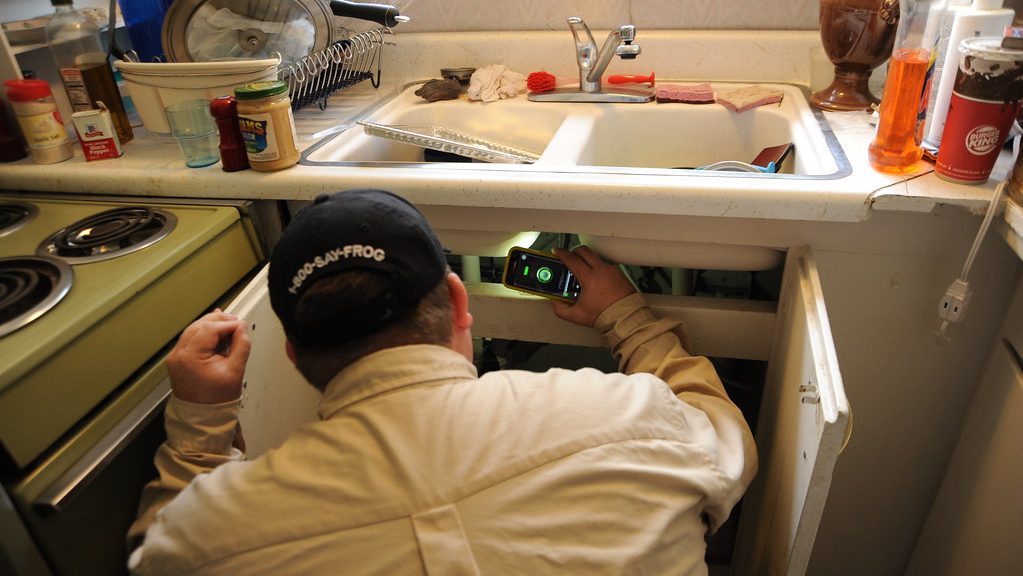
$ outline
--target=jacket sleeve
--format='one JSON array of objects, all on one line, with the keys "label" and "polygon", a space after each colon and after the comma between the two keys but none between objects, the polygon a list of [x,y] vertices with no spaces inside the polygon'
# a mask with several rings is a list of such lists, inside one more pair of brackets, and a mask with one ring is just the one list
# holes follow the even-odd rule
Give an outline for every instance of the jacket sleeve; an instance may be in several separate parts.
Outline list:
[{"label": "jacket sleeve", "polygon": [[[167,439],[157,451],[154,462],[159,476],[144,487],[137,518],[128,531],[128,549],[132,550],[142,544],[147,529],[154,521],[158,512],[168,504],[197,475],[208,472],[226,462],[244,460],[244,453],[235,446],[240,400],[217,404],[198,404],[181,400],[171,395],[165,410],[165,424]],[[130,564],[135,564],[135,553]]]},{"label": "jacket sleeve", "polygon": [[640,294],[633,294],[622,299],[606,309],[597,319],[595,326],[606,338],[624,373],[650,373],[664,381],[681,401],[705,413],[714,429],[715,435],[710,451],[712,463],[718,470],[722,480],[719,498],[710,498],[707,511],[711,518],[711,528],[715,529],[726,520],[730,510],[742,495],[756,473],[757,455],[751,432],[741,412],[730,400],[714,367],[706,357],[690,355],[687,350],[688,338],[680,322],[658,319],[648,307]]}]

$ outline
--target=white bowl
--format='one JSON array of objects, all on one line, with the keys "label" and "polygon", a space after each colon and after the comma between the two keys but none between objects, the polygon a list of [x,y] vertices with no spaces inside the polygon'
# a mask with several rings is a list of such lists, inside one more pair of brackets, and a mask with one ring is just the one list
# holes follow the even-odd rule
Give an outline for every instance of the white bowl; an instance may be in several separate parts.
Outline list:
[{"label": "white bowl", "polygon": [[[232,95],[234,88],[251,82],[276,79],[278,74],[277,60],[271,60],[272,66],[245,73],[206,75],[196,75],[179,72],[173,75],[152,75],[132,73],[128,72],[128,68],[138,70],[133,66],[123,66],[136,63],[117,62],[127,89],[146,129],[159,133],[169,133],[170,129],[164,110],[166,106],[183,101],[199,99],[210,100],[219,96]],[[179,66],[188,63],[178,64],[159,64],[165,66]],[[215,63],[195,63],[203,66]]]},{"label": "white bowl", "polygon": [[264,70],[271,67],[278,67],[281,61],[280,57],[268,59],[255,59],[229,60],[209,62],[184,62],[176,63],[115,61],[116,68],[123,72],[139,75],[181,76],[186,75],[192,76],[197,75],[211,76],[234,74],[246,74]]}]

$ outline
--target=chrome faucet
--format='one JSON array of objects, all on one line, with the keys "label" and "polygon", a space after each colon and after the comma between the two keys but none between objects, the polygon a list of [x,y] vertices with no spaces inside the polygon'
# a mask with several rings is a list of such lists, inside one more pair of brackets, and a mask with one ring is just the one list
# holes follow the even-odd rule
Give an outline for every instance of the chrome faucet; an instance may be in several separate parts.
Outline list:
[{"label": "chrome faucet", "polygon": [[618,55],[625,59],[634,59],[641,51],[640,45],[632,43],[635,39],[635,27],[631,25],[625,25],[611,31],[599,52],[597,52],[593,36],[585,22],[580,17],[569,17],[568,23],[575,40],[576,53],[580,74],[580,89],[585,92],[594,93],[601,92],[601,78],[613,56]]},{"label": "chrome faucet", "polygon": [[570,17],[567,21],[574,38],[576,55],[580,76],[578,89],[572,88],[559,88],[548,92],[530,93],[528,99],[535,101],[613,102],[647,102],[653,99],[653,95],[650,91],[621,88],[605,89],[602,86],[602,76],[613,57],[617,55],[623,59],[635,59],[641,52],[641,47],[635,43],[636,30],[634,25],[623,25],[611,31],[598,52],[593,36],[585,22],[580,17]]}]

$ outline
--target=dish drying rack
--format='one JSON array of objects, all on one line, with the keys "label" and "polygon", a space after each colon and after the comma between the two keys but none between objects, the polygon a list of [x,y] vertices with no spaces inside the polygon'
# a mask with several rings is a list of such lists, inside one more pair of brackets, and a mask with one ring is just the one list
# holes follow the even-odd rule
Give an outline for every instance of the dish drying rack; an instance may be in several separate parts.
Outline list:
[{"label": "dish drying rack", "polygon": [[381,70],[380,56],[383,46],[395,44],[384,40],[386,36],[393,35],[393,31],[386,27],[360,32],[327,46],[283,67],[278,78],[287,82],[292,109],[296,111],[310,104],[316,104],[321,111],[326,108],[328,98],[334,93],[368,79],[374,88],[379,87]]}]

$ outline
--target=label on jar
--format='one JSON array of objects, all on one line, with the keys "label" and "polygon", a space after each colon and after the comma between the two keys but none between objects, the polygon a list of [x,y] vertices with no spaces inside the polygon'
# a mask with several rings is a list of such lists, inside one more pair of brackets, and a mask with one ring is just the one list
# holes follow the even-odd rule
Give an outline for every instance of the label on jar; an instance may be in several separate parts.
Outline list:
[{"label": "label on jar", "polygon": [[40,150],[63,145],[69,141],[68,137],[58,111],[54,109],[42,113],[16,116],[26,138],[29,148],[33,150]]},{"label": "label on jar", "polygon": [[274,127],[271,114],[266,113],[256,114],[239,115],[238,121],[248,157],[251,162],[261,162],[277,160],[280,156]]},{"label": "label on jar", "polygon": [[77,68],[60,68],[60,74],[64,85],[71,105],[74,111],[83,111],[92,109],[91,99],[82,74],[81,70]]},{"label": "label on jar", "polygon": [[291,135],[291,139],[295,150],[299,150],[299,146],[296,128],[291,107],[289,105],[286,110],[287,110],[288,122],[289,120]]}]

